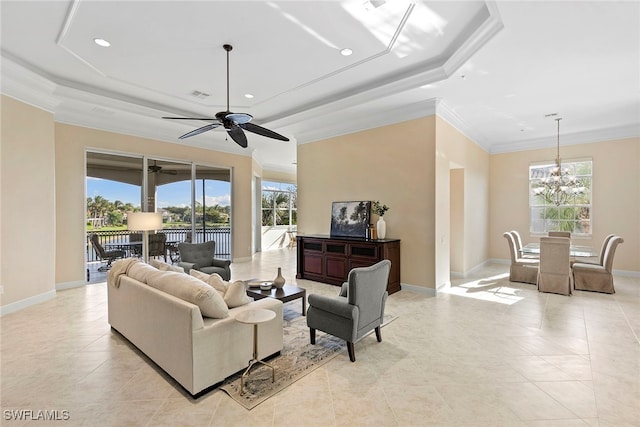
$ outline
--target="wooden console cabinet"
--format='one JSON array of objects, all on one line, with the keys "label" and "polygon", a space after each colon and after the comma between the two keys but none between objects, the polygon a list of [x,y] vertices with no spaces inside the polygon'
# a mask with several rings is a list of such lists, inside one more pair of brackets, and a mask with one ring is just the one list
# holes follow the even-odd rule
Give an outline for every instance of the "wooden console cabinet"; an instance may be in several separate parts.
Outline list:
[{"label": "wooden console cabinet", "polygon": [[387,287],[387,291],[391,294],[400,290],[400,240],[394,239],[377,240],[333,237],[318,235],[297,235],[297,278],[312,280],[339,286],[346,282],[349,271],[353,268],[370,266],[384,259],[391,260],[391,269]]}]

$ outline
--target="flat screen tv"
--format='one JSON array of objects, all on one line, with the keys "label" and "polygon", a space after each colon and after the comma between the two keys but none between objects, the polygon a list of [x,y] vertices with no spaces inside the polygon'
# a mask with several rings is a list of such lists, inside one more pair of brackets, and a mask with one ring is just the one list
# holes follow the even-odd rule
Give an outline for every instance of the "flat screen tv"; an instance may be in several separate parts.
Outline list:
[{"label": "flat screen tv", "polygon": [[367,237],[367,228],[369,227],[370,219],[371,201],[349,201],[347,202],[332,202],[331,225],[331,229],[330,233],[331,237],[348,237],[363,238]]}]

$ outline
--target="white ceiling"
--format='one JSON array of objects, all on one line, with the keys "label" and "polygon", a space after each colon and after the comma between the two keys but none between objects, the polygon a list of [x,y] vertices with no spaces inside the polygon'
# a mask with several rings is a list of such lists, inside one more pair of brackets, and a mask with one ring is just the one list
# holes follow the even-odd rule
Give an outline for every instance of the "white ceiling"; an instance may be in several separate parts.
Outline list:
[{"label": "white ceiling", "polygon": [[[2,92],[53,112],[57,121],[253,156],[266,169],[295,172],[296,144],[438,113],[492,154],[556,145],[556,123],[545,114],[560,113],[562,145],[640,135],[640,2],[445,1],[374,0],[378,7],[362,0],[324,1],[11,1],[1,0]],[[221,128],[179,142],[177,137],[204,124],[200,121],[163,121],[162,116],[210,117],[226,108],[226,53],[221,46],[227,42],[235,47],[230,55],[230,111],[253,114],[254,122],[291,138],[287,143],[248,133],[249,149],[237,147]],[[111,41],[111,48],[102,48],[92,42],[97,36]],[[194,90],[211,95],[202,99],[191,95]],[[355,52],[347,57],[339,55],[343,47]]]}]

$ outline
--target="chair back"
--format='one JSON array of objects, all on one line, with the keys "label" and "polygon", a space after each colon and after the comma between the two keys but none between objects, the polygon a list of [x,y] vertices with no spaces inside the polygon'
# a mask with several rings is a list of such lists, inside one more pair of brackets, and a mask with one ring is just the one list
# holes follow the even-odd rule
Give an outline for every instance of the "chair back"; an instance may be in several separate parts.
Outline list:
[{"label": "chair back", "polygon": [[571,238],[571,234],[570,232],[562,231],[549,231],[548,233],[548,237],[560,237]]},{"label": "chair back", "polygon": [[514,263],[517,261],[518,255],[516,247],[516,245],[514,237],[511,232],[506,232],[502,235],[507,239],[509,246],[509,251],[511,258],[511,262]]},{"label": "chair back", "polygon": [[602,246],[600,252],[599,265],[604,266],[605,254],[608,243],[611,239],[611,238],[615,237],[615,234],[609,234],[604,238]]},{"label": "chair back", "polygon": [[347,296],[349,304],[358,306],[359,310],[358,329],[375,321],[383,316],[384,312],[384,306],[387,294],[387,287],[389,274],[391,266],[391,261],[387,260],[383,260],[371,266],[354,268],[350,271],[348,277],[348,287]]},{"label": "chair back", "polygon": [[570,242],[568,238],[564,237],[540,237],[540,263],[539,267],[540,273],[566,274],[570,274]]},{"label": "chair back", "polygon": [[132,242],[140,242],[143,240],[143,236],[142,233],[133,233],[129,234],[129,241]]},{"label": "chair back", "polygon": [[99,236],[94,233],[90,235],[90,240],[93,248],[97,255],[100,259],[104,259],[107,258],[106,252],[103,247],[100,243],[99,240]]},{"label": "chair back", "polygon": [[162,256],[166,255],[166,250],[165,246],[166,240],[166,234],[162,233],[155,233],[157,234],[152,234],[148,236],[149,252],[149,256]]},{"label": "chair back", "polygon": [[516,249],[516,252],[519,256],[523,247],[521,237],[519,233],[515,230],[513,230],[510,232],[513,237]]},{"label": "chair back", "polygon": [[540,258],[538,278],[538,290],[542,292],[549,292],[567,295],[572,294],[572,281],[570,261],[570,239],[565,237],[540,237]]},{"label": "chair back", "polygon": [[612,273],[612,269],[615,252],[618,245],[619,244],[624,242],[623,238],[619,236],[614,236],[609,239],[604,255],[603,266],[608,273]]},{"label": "chair back", "polygon": [[192,243],[182,242],[178,244],[178,249],[181,261],[191,263],[197,264],[200,266],[210,266],[213,260],[215,252],[215,240],[202,243]]}]

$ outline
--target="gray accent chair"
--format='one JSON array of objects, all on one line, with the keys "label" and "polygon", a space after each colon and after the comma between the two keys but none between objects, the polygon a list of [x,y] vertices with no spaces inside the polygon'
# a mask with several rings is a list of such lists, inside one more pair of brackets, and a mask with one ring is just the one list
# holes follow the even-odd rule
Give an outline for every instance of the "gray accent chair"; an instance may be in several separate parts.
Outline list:
[{"label": "gray accent chair", "polygon": [[612,271],[613,262],[616,249],[619,244],[624,242],[623,238],[619,236],[613,236],[608,242],[602,258],[603,260],[602,265],[575,262],[572,267],[575,286],[575,290],[583,290],[608,293],[611,294],[615,293]]},{"label": "gray accent chair", "polygon": [[502,235],[508,240],[511,262],[509,280],[513,282],[520,282],[532,284],[537,284],[537,280],[539,261],[536,259],[522,258],[516,247],[516,243],[514,237],[511,232],[506,232]]},{"label": "gray accent chair", "polygon": [[180,259],[179,266],[183,267],[187,274],[192,268],[207,274],[217,273],[221,276],[223,280],[229,281],[231,276],[230,265],[231,261],[214,257],[215,251],[215,240],[203,243],[194,243],[182,242],[178,244],[178,248]]},{"label": "gray accent chair", "polygon": [[573,279],[570,264],[570,239],[566,237],[540,237],[540,262],[537,280],[538,291],[567,295],[572,295]]},{"label": "gray accent chair", "polygon": [[339,295],[333,297],[314,294],[310,294],[308,298],[309,307],[307,311],[307,325],[310,329],[310,343],[315,345],[316,329],[346,340],[350,360],[355,363],[355,356],[354,343],[374,329],[378,342],[382,341],[380,328],[383,322],[385,305],[388,294],[386,289],[391,265],[390,260],[383,260],[369,267],[361,267],[352,269],[349,273],[347,282],[343,284]]}]

